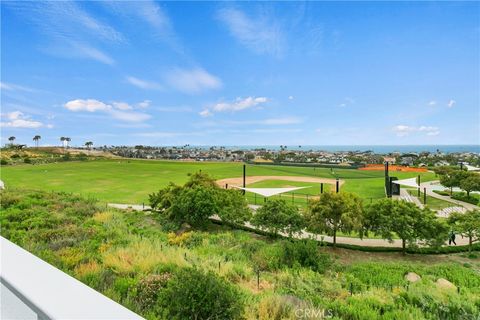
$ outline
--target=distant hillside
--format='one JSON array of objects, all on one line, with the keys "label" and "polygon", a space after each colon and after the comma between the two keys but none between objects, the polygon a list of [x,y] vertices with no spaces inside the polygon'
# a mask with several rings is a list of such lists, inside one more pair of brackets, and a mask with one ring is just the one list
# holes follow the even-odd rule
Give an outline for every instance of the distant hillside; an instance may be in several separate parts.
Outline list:
[{"label": "distant hillside", "polygon": [[48,163],[66,161],[82,161],[106,158],[119,158],[119,157],[109,152],[96,150],[79,149],[73,148],[51,147],[26,148],[18,149],[9,147],[7,148],[2,148],[0,152],[1,160],[1,165],[33,164]]}]

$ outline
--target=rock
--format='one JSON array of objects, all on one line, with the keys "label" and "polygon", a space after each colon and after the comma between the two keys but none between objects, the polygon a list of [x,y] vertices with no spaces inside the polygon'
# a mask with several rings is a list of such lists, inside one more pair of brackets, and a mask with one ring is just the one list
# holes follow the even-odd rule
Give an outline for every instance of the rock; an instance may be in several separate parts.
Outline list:
[{"label": "rock", "polygon": [[408,272],[405,276],[405,280],[406,280],[413,283],[418,281],[421,280],[421,277],[417,274],[413,272]]},{"label": "rock", "polygon": [[454,289],[456,290],[457,288],[454,284],[447,280],[443,278],[439,278],[436,282],[436,284],[439,288]]}]

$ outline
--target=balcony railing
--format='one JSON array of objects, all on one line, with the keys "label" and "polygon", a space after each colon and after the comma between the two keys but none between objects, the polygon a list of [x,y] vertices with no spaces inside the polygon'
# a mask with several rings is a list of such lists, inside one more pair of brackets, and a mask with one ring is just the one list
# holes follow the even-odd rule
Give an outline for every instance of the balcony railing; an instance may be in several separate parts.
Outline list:
[{"label": "balcony railing", "polygon": [[134,320],[143,318],[119,304],[56,268],[4,238],[0,236],[0,280],[1,284],[0,307],[0,319],[34,319],[45,320],[52,319],[111,320]]}]

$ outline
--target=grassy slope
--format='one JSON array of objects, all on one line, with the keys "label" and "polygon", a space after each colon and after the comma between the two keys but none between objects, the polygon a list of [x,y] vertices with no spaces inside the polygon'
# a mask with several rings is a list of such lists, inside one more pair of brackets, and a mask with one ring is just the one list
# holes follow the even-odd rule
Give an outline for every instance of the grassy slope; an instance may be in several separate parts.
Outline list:
[{"label": "grassy slope", "polygon": [[[240,177],[242,173],[242,163],[234,163],[171,162],[167,161],[132,160],[101,160],[82,162],[68,162],[38,165],[5,166],[1,168],[1,178],[8,187],[19,187],[34,189],[62,191],[80,193],[86,196],[92,196],[104,201],[127,203],[140,203],[148,200],[148,194],[164,186],[172,181],[181,185],[187,180],[188,174],[201,170],[212,175],[217,179],[233,177]],[[346,169],[311,168],[249,165],[246,170],[248,175],[297,175],[331,178],[338,177],[347,181],[341,188],[345,191],[354,192],[365,198],[384,198],[383,177],[383,171],[365,171]],[[395,173],[391,174],[396,176],[400,179],[414,177],[415,173]],[[434,176],[430,173],[422,174],[422,181],[432,180]]]},{"label": "grassy slope", "polygon": [[[370,253],[328,248],[318,248],[335,259],[336,263],[323,274],[314,272],[307,267],[269,267],[261,273],[259,290],[256,285],[255,261],[265,261],[274,262],[280,241],[266,238],[243,231],[236,231],[213,225],[205,232],[196,231],[180,246],[172,243],[154,215],[148,215],[138,212],[103,211],[92,202],[71,196],[51,193],[23,192],[19,194],[6,191],[1,193],[0,220],[5,227],[3,235],[88,285],[150,319],[157,319],[158,315],[153,312],[154,303],[148,305],[146,310],[141,309],[135,295],[137,284],[148,275],[161,273],[166,271],[175,272],[182,268],[194,265],[203,270],[210,270],[239,289],[246,304],[245,315],[247,319],[272,319],[273,311],[285,304],[284,295],[312,304],[311,308],[329,309],[339,319],[421,319],[426,315],[430,319],[438,318],[438,310],[445,310],[447,318],[473,319],[472,315],[478,311],[480,295],[480,260],[464,258],[459,255],[442,256],[414,255],[403,256],[396,253]],[[461,287],[461,292],[439,289],[434,283],[440,276]],[[423,279],[405,289],[405,272],[417,272]],[[354,291],[353,297],[349,295],[350,283]]]}]

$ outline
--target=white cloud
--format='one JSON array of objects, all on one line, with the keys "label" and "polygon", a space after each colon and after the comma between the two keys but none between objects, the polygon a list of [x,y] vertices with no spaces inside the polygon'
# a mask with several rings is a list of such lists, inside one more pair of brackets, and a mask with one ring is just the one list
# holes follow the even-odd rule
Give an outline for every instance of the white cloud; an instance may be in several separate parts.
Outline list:
[{"label": "white cloud", "polygon": [[432,101],[429,101],[428,105],[430,106],[434,106],[438,103],[434,100],[430,100]]},{"label": "white cloud", "polygon": [[141,20],[153,28],[152,36],[156,36],[166,43],[175,50],[181,51],[181,47],[178,39],[175,33],[172,22],[167,13],[161,6],[154,1],[150,0],[144,0],[140,1],[105,1],[101,3],[106,5],[116,13],[124,16],[120,18],[124,21],[130,21],[136,24]]},{"label": "white cloud", "polygon": [[37,90],[23,86],[18,85],[10,83],[2,82],[0,82],[0,89],[10,91],[18,91],[33,92],[37,91]]},{"label": "white cloud", "polygon": [[75,99],[77,100],[72,100],[67,102],[64,106],[71,111],[77,112],[80,111],[94,112],[99,111],[107,111],[112,109],[112,106],[104,103],[100,101],[93,99]]},{"label": "white cloud", "polygon": [[261,104],[265,103],[269,100],[265,97],[252,97],[242,98],[238,97],[234,102],[230,103],[226,103],[224,102],[215,104],[212,108],[212,110],[217,112],[232,111],[239,111],[254,107]]},{"label": "white cloud", "polygon": [[291,94],[288,98],[289,100],[293,100],[294,98]]},{"label": "white cloud", "polygon": [[228,28],[233,37],[234,37],[243,45],[249,49],[259,54],[271,54],[275,56],[281,55],[283,51],[285,40],[283,31],[277,21],[265,15],[253,17],[248,17],[243,11],[232,8],[225,8],[220,10],[219,9],[217,16]]},{"label": "white cloud", "polygon": [[134,108],[128,104],[129,103],[121,102],[112,102],[113,107],[119,110],[131,110]]},{"label": "white cloud", "polygon": [[129,83],[137,87],[142,89],[153,90],[161,90],[163,86],[158,83],[141,79],[131,76],[127,76],[126,79]]},{"label": "white cloud", "polygon": [[17,128],[36,128],[45,127],[49,128],[54,127],[50,124],[46,125],[41,122],[29,119],[30,117],[19,111],[14,111],[9,113],[1,114],[1,117],[7,121],[0,122],[0,127]]},{"label": "white cloud", "polygon": [[451,108],[456,104],[456,100],[452,99],[450,99],[447,105],[450,109]]},{"label": "white cloud", "polygon": [[13,7],[15,13],[19,14],[26,20],[30,22],[47,36],[51,42],[41,49],[54,55],[59,55],[70,58],[76,58],[80,57],[92,59],[110,65],[114,64],[114,60],[105,53],[89,44],[94,38],[110,42],[124,42],[126,41],[122,34],[109,25],[95,18],[83,9],[82,6],[72,1],[21,1],[17,2],[10,2],[6,5]]},{"label": "white cloud", "polygon": [[84,44],[75,42],[71,42],[74,51],[75,50],[75,54],[79,54],[87,58],[89,58],[105,64],[112,65],[115,63],[114,59],[109,56],[105,53],[91,46]]},{"label": "white cloud", "polygon": [[[82,111],[93,112],[98,112],[96,111],[104,112],[108,114],[114,118],[122,121],[137,122],[141,122],[149,119],[152,117],[150,115],[145,113],[132,111],[135,107],[128,104],[124,102],[114,102],[110,104],[105,103],[101,101],[93,99],[77,99],[75,100],[71,100],[64,104],[64,107],[71,111],[78,112]],[[140,108],[146,108],[150,103],[149,99],[141,102],[136,105]]]},{"label": "white cloud", "polygon": [[212,121],[202,124],[202,126],[232,126],[255,125],[265,125],[270,126],[285,125],[298,124],[303,122],[303,119],[296,117],[289,116],[291,117],[285,117],[271,118],[256,120],[242,120]]},{"label": "white cloud", "polygon": [[180,91],[191,94],[195,93],[199,93],[208,90],[214,89],[218,89],[222,87],[222,81],[217,77],[200,68],[196,68],[191,70],[179,69],[174,69],[165,75],[165,79],[171,86]]},{"label": "white cloud", "polygon": [[137,103],[137,106],[140,108],[144,109],[149,107],[151,103],[151,101],[149,100],[144,100],[144,101]]},{"label": "white cloud", "polygon": [[207,109],[205,109],[200,112],[199,113],[200,116],[204,117],[208,117],[214,115]]},{"label": "white cloud", "polygon": [[424,133],[429,136],[435,136],[440,134],[440,131],[438,127],[430,126],[421,126],[417,127],[404,125],[397,125],[392,128],[394,132],[395,132],[397,136],[402,137],[409,135],[410,133],[419,132]]},{"label": "white cloud", "polygon": [[199,114],[204,117],[213,115],[214,112],[234,112],[243,110],[258,106],[267,102],[268,102],[268,98],[264,97],[250,97],[244,98],[238,97],[235,101],[231,102],[221,102],[216,104],[211,107],[204,110]]}]

